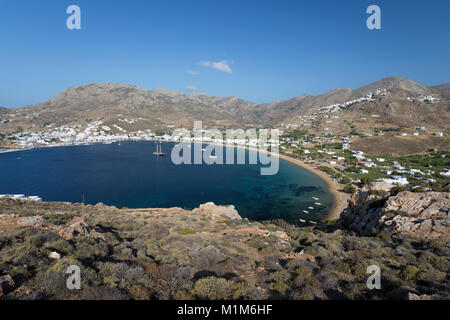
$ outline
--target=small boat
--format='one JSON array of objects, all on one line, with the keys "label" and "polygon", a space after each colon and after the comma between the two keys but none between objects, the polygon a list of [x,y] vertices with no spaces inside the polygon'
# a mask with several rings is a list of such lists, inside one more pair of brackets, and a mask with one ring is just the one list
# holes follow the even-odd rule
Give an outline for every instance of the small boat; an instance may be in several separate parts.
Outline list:
[{"label": "small boat", "polygon": [[308,207],[308,209],[313,210],[314,210],[314,207]]},{"label": "small boat", "polygon": [[312,197],[312,199],[316,200],[316,201],[320,199],[316,197]]},{"label": "small boat", "polygon": [[152,154],[158,157],[162,157],[166,155],[166,154],[162,152],[161,142],[160,141],[158,146],[158,142],[155,142],[156,146],[156,152],[155,152]]},{"label": "small boat", "polygon": [[318,206],[321,206],[322,204],[318,202],[313,203]]},{"label": "small boat", "polygon": [[307,220],[301,219],[299,219],[300,222],[305,223],[306,221]]},{"label": "small boat", "polygon": [[305,210],[301,210],[303,211],[303,213],[309,214],[309,212]]}]

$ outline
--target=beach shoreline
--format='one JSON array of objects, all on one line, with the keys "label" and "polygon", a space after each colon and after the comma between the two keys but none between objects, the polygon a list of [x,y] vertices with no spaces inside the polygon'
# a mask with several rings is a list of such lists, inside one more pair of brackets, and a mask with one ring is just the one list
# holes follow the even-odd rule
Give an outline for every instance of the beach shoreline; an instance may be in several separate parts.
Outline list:
[{"label": "beach shoreline", "polygon": [[314,168],[302,161],[283,154],[278,153],[274,153],[266,150],[258,150],[257,148],[244,146],[235,146],[238,147],[257,152],[264,152],[270,155],[277,156],[280,158],[307,170],[312,173],[316,175],[326,183],[328,187],[328,191],[332,194],[333,198],[333,205],[328,214],[321,220],[335,220],[339,218],[341,213],[347,206],[347,202],[350,196],[350,195],[341,191],[342,187],[338,182],[326,173]]},{"label": "beach shoreline", "polygon": [[305,169],[320,177],[321,179],[325,181],[328,187],[328,191],[332,194],[333,198],[333,205],[329,213],[323,220],[334,220],[339,218],[341,213],[347,206],[347,202],[350,196],[350,195],[340,191],[342,188],[342,186],[325,172],[313,168],[307,164],[300,160],[284,155],[280,154],[279,157]]}]

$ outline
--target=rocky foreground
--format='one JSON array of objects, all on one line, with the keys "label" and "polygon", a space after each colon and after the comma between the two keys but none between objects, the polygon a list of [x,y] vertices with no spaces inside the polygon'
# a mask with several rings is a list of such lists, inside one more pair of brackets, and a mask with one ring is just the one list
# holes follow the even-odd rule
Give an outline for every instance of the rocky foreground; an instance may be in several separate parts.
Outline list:
[{"label": "rocky foreground", "polygon": [[416,193],[408,191],[404,191],[394,195],[390,195],[390,190],[392,186],[389,183],[380,183],[373,183],[353,194],[349,202],[349,207],[342,213],[339,225],[344,228],[356,231],[359,235],[372,236],[384,231],[388,232],[397,236],[410,238],[422,241],[436,241],[448,246],[450,245],[450,219],[449,215],[450,207],[450,192],[428,192]]},{"label": "rocky foreground", "polygon": [[[450,295],[450,249],[448,245],[449,227],[449,193],[383,193],[372,188],[353,195],[350,205],[339,221],[310,227],[291,226],[281,221],[253,222],[241,218],[232,206],[222,207],[209,203],[191,211],[179,208],[161,209],[119,209],[100,204],[96,206],[64,203],[37,203],[0,199],[0,299],[448,299]],[[67,268],[75,264],[81,268],[81,290],[70,290],[66,288]],[[366,269],[371,265],[379,265],[381,273],[381,290],[368,290]]]}]

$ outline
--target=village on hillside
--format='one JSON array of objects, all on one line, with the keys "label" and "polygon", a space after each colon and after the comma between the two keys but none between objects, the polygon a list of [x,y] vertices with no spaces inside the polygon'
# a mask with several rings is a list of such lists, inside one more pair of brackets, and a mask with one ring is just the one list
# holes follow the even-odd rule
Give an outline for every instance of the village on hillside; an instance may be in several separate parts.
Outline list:
[{"label": "village on hillside", "polygon": [[[216,137],[207,128],[201,130],[200,135],[194,133],[190,138],[165,132],[176,132],[176,125],[167,125],[167,130],[156,133],[149,129],[132,131],[123,128],[125,124],[132,125],[147,119],[139,118],[132,119],[119,118],[118,122],[106,125],[102,120],[89,122],[86,126],[79,124],[57,126],[53,123],[48,123],[33,131],[24,131],[20,129],[12,133],[0,133],[0,143],[8,142],[8,148],[0,148],[0,152],[5,152],[37,148],[102,143],[108,144],[123,141],[161,141],[211,143],[251,147],[278,148],[280,153],[300,160],[329,174],[343,185],[343,191],[353,193],[357,188],[375,181],[384,181],[398,186],[421,189],[426,188],[435,190],[449,182],[450,176],[449,153],[435,149],[428,150],[425,154],[397,157],[386,155],[367,155],[362,151],[352,149],[352,141],[362,136],[371,137],[370,133],[361,134],[352,129],[348,135],[337,135],[331,128],[334,121],[338,121],[340,117],[347,109],[360,103],[374,101],[389,94],[387,89],[377,89],[365,96],[338,104],[313,109],[311,113],[306,115],[298,115],[293,123],[281,123],[276,129],[280,137],[280,141],[272,140],[264,141],[255,138],[243,139],[228,139],[224,131],[222,137]],[[415,138],[425,135],[443,137],[447,134],[440,131],[430,132],[425,126],[412,128],[407,132],[398,128],[381,128],[373,135],[380,136],[392,134],[402,137],[410,136]],[[429,95],[405,98],[410,102],[419,102],[434,103],[440,99]],[[18,116],[18,111],[2,115],[0,122],[6,123]],[[310,134],[308,130],[322,131],[324,135]],[[376,118],[381,116],[374,113],[371,117]],[[324,123],[330,127],[322,127]]]}]

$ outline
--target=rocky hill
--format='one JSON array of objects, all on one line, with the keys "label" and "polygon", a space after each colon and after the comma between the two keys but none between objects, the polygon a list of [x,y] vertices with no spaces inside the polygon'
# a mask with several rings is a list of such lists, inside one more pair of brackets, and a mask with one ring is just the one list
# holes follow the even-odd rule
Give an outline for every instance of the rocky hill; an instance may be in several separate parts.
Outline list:
[{"label": "rocky hill", "polygon": [[63,125],[78,124],[84,125],[93,121],[102,120],[107,124],[121,124],[118,119],[136,119],[135,123],[126,125],[127,129],[133,130],[148,129],[167,129],[167,125],[192,127],[194,120],[202,120],[211,125],[220,126],[231,126],[237,124],[237,117],[241,124],[252,123],[255,119],[252,112],[248,112],[249,107],[254,109],[254,104],[234,97],[222,98],[194,93],[186,95],[176,91],[159,88],[155,90],[147,90],[134,86],[112,83],[95,84],[91,83],[76,87],[69,88],[56,96],[48,102],[14,110],[16,117],[10,119],[9,126],[21,126],[25,129],[39,128],[51,122],[57,126]]},{"label": "rocky hill", "polygon": [[354,193],[351,198],[349,207],[343,212],[339,221],[339,225],[346,229],[353,230],[362,235],[369,236],[376,235],[383,231],[398,236],[416,239],[420,241],[438,241],[446,246],[450,246],[450,192],[429,192],[417,193],[408,191],[404,191],[397,194],[391,194],[392,184],[381,182],[375,182]]},{"label": "rocky hill", "polygon": [[400,77],[388,77],[375,82],[357,89],[352,92],[352,98],[357,98],[368,94],[378,89],[385,89],[393,95],[400,98],[406,98],[412,95],[423,95],[421,96],[430,95],[436,93],[433,89],[425,86],[424,85],[414,81]]},{"label": "rocky hill", "polygon": [[[221,127],[240,126],[276,126],[283,122],[292,121],[296,116],[313,113],[319,108],[341,103],[364,96],[378,89],[386,89],[389,94],[385,97],[381,97],[372,103],[362,104],[355,109],[346,109],[346,118],[351,119],[361,118],[361,110],[365,113],[380,113],[384,116],[380,121],[398,126],[409,125],[410,118],[414,118],[418,123],[434,120],[433,114],[440,110],[440,117],[444,112],[444,120],[448,114],[448,100],[445,104],[445,108],[432,107],[421,103],[414,104],[406,99],[410,97],[417,98],[433,94],[445,100],[448,85],[429,88],[416,82],[398,77],[389,77],[355,90],[347,89],[336,89],[318,96],[301,95],[289,100],[273,102],[266,104],[256,104],[234,97],[221,98],[199,93],[184,94],[177,91],[160,88],[153,90],[148,90],[135,86],[115,83],[89,84],[69,88],[47,102],[18,109],[9,109],[10,116],[8,124],[4,123],[0,130],[14,129],[20,126],[28,130],[50,123],[57,125],[81,123],[100,120],[117,123],[118,119],[141,119],[139,124],[133,123],[133,129],[163,127],[170,125],[191,127],[194,120],[204,120],[207,124]],[[441,127],[440,121],[436,126]]]},{"label": "rocky hill", "polygon": [[[410,238],[408,233],[385,230],[372,237],[357,235],[352,230],[338,229],[331,223],[314,227],[297,227],[278,221],[260,223],[243,220],[233,207],[218,207],[211,202],[191,211],[179,208],[161,209],[118,209],[100,204],[95,206],[65,203],[38,203],[0,199],[0,299],[281,299],[441,299],[450,297],[450,286],[447,272],[450,268],[450,249],[437,238],[425,239]],[[380,266],[382,273],[382,290],[370,290],[366,288],[367,267],[374,264]],[[81,290],[66,289],[67,268],[73,264],[81,268]]]},{"label": "rocky hill", "polygon": [[[224,128],[235,127],[293,127],[317,136],[354,136],[355,147],[368,153],[373,153],[372,146],[378,145],[376,153],[390,153],[391,149],[403,151],[399,154],[422,152],[430,148],[448,149],[450,144],[449,135],[450,112],[449,85],[442,85],[431,88],[410,80],[398,77],[389,77],[355,90],[347,89],[336,89],[318,96],[301,95],[292,99],[264,104],[256,104],[234,97],[221,98],[198,93],[184,94],[177,91],[164,89],[148,90],[135,86],[113,83],[87,84],[67,89],[47,102],[17,109],[8,109],[0,115],[0,133],[27,132],[45,132],[63,126],[69,126],[79,133],[99,121],[109,129],[108,133],[117,135],[150,129],[155,133],[170,133],[177,127],[192,128],[194,120],[202,120],[204,127]],[[444,137],[439,139],[432,138],[435,132],[445,132]],[[399,133],[406,133],[409,137],[399,139]],[[412,137],[415,131],[420,131],[420,137]]]},{"label": "rocky hill", "polygon": [[433,86],[432,88],[436,90],[444,97],[449,100],[450,100],[450,84],[442,84],[444,85]]}]

